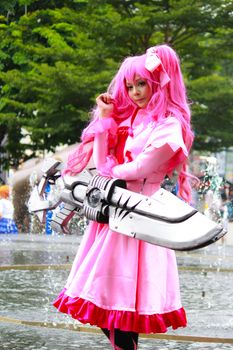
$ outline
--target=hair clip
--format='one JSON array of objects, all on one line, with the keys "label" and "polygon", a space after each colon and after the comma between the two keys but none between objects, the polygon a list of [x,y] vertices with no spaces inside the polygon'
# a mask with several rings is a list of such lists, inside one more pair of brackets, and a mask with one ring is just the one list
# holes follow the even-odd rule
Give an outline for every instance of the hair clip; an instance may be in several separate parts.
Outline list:
[{"label": "hair clip", "polygon": [[153,47],[148,49],[147,48],[146,55],[145,68],[152,73],[156,70],[160,72],[160,86],[163,87],[170,81],[170,78],[167,73],[163,65],[161,60],[158,55],[155,48]]}]

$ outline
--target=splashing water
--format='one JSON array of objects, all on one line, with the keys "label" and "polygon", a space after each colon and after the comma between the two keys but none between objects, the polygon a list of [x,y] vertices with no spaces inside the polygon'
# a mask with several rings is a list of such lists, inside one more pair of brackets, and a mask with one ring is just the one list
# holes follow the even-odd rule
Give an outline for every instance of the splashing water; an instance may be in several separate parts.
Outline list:
[{"label": "splashing water", "polygon": [[[83,235],[86,229],[88,224],[88,220],[83,216],[78,215],[80,214],[75,214],[69,222],[68,225],[68,230],[70,234]],[[55,184],[48,185],[47,190],[45,194],[45,198],[50,201],[59,203],[60,199],[60,193],[64,188],[64,184],[61,177],[56,180]],[[47,226],[41,225],[36,215],[31,215],[30,230],[31,233],[45,233]],[[35,186],[38,185],[39,181],[38,176],[36,172],[32,172],[29,180],[31,192]],[[61,201],[60,203],[54,210],[50,210],[51,215],[49,219],[51,220],[53,215],[62,208],[63,204]],[[56,232],[52,232],[50,233],[56,234]]]}]

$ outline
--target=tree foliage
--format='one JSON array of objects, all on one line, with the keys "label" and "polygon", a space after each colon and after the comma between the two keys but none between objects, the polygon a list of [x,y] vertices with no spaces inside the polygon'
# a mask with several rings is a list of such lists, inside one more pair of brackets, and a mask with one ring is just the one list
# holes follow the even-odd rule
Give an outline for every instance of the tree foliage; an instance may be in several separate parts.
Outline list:
[{"label": "tree foliage", "polygon": [[[141,53],[148,47],[161,43],[167,43],[176,49],[181,58],[182,67],[187,85],[193,116],[193,127],[196,135],[195,148],[201,150],[218,150],[224,147],[232,146],[230,131],[232,127],[232,20],[233,2],[224,0],[200,1],[174,0],[146,0],[142,1],[104,0],[64,0],[60,1],[36,0],[3,0],[0,5],[0,139],[2,151],[7,152],[6,165],[17,165],[24,160],[46,150],[54,150],[59,144],[70,144],[78,141],[81,132],[89,117],[88,112],[94,103],[96,95],[105,90],[120,62],[125,56]],[[6,133],[8,137],[7,142],[1,142],[5,139]]]}]

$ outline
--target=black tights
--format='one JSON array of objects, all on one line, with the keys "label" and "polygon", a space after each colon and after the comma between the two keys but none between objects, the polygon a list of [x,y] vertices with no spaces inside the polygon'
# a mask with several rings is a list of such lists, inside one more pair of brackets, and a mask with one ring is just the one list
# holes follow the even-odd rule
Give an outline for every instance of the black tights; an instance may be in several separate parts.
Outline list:
[{"label": "black tights", "polygon": [[102,329],[103,333],[107,336],[111,343],[114,350],[135,350],[137,349],[138,339],[138,334],[139,333],[122,331],[118,329],[110,330],[103,328]]}]

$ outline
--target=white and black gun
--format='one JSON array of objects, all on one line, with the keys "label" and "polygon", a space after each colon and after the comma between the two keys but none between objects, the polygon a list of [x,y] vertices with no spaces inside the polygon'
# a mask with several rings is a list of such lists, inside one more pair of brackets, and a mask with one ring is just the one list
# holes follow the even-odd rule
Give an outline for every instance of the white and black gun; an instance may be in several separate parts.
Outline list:
[{"label": "white and black gun", "polygon": [[[226,230],[219,224],[213,221],[165,189],[161,188],[151,197],[127,190],[125,181],[92,174],[88,169],[75,176],[61,176],[62,163],[54,159],[50,158],[44,162],[42,169],[43,175],[38,185],[35,186],[31,194],[28,204],[29,212],[36,214],[43,224],[45,221],[46,210],[51,210],[55,209],[52,219],[51,226],[54,231],[68,233],[68,224],[75,213],[88,219],[101,223],[108,223],[111,230],[115,231],[122,234],[154,244],[176,250],[185,251],[201,248],[216,241],[226,234]],[[63,187],[57,199],[49,200],[45,195],[45,189],[47,184],[54,185],[58,179],[63,182]]]}]

